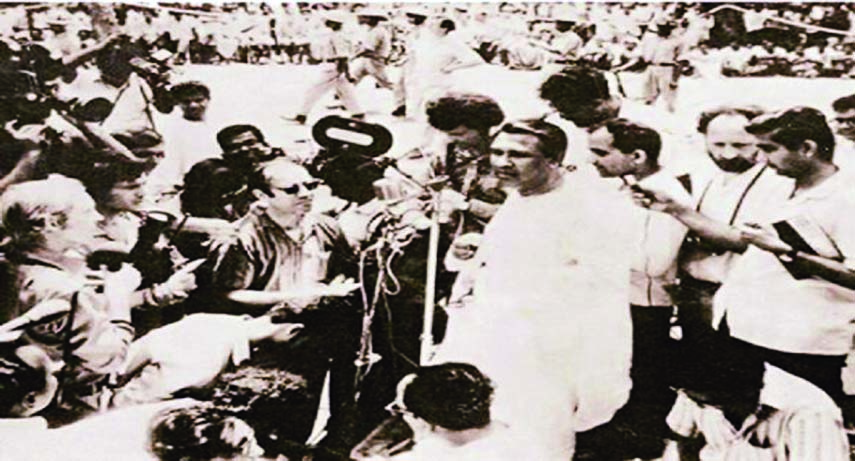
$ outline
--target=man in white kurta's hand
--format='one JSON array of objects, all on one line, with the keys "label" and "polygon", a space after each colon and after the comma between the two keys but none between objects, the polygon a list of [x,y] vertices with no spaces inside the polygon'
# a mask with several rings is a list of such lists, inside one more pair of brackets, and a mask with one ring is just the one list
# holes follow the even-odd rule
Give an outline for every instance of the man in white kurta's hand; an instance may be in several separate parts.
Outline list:
[{"label": "man in white kurta's hand", "polygon": [[567,146],[566,136],[560,128],[542,120],[526,120],[505,125],[491,146],[491,164],[497,177],[512,193],[485,230],[483,241],[477,255],[478,268],[472,300],[461,308],[451,311],[446,339],[439,348],[437,360],[471,362],[495,382],[494,415],[509,424],[512,431],[531,440],[531,459],[567,461],[573,455],[574,434],[606,423],[626,401],[631,385],[629,378],[632,334],[628,306],[629,268],[634,226],[622,218],[629,215],[629,202],[609,196],[616,193],[578,174],[565,174],[560,165]]}]

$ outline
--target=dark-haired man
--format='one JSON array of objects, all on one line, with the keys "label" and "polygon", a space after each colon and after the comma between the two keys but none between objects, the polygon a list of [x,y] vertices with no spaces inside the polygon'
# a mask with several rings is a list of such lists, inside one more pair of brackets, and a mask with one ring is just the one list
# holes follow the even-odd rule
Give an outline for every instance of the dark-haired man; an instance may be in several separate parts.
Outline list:
[{"label": "dark-haired man", "polygon": [[734,265],[726,281],[714,298],[714,323],[720,331],[728,332],[748,353],[757,355],[767,362],[814,384],[839,402],[843,394],[841,371],[855,331],[855,317],[851,308],[855,299],[855,274],[850,261],[855,253],[855,220],[850,212],[855,206],[851,175],[841,172],[833,163],[835,140],[823,114],[814,108],[799,107],[753,121],[746,130],[758,136],[758,146],[772,169],[796,182],[791,196],[768,215],[762,224],[748,223],[740,228],[742,239],[749,245],[744,255]]},{"label": "dark-haired man", "polygon": [[206,117],[210,96],[210,89],[201,82],[190,81],[175,85],[171,90],[172,97],[178,106],[180,115],[172,114],[163,128],[164,146],[164,156],[150,176],[146,188],[147,195],[151,197],[158,208],[175,213],[181,209],[176,195],[183,182],[184,176],[197,163],[220,156],[216,142],[217,127],[208,121]]},{"label": "dark-haired man", "polygon": [[837,99],[832,103],[832,107],[835,113],[834,118],[831,124],[836,134],[838,135],[835,159],[835,164],[847,171],[854,171],[855,165],[855,95],[849,95]]},{"label": "dark-haired man", "polygon": [[247,177],[264,162],[283,155],[282,151],[268,145],[263,134],[256,126],[240,124],[223,128],[216,134],[216,139],[222,151],[222,158],[213,158],[196,163],[187,173],[184,178],[184,190],[181,197],[183,211],[193,216],[225,219],[229,221],[234,221],[248,211],[249,204],[254,200],[247,190]]},{"label": "dark-haired man", "polygon": [[768,212],[780,206],[792,192],[792,182],[781,177],[760,158],[755,137],[746,131],[746,126],[759,114],[756,110],[730,107],[711,110],[701,115],[697,130],[705,136],[707,153],[717,168],[710,180],[692,185],[694,200],[690,203],[682,203],[666,191],[657,189],[654,184],[640,186],[649,194],[646,202],[652,209],[670,214],[687,226],[691,231],[681,251],[679,297],[675,301],[679,307],[679,315],[684,341],[699,342],[710,331],[712,296],[728,275],[730,268],[747,247],[735,226],[749,222],[763,221]]},{"label": "dark-haired man", "polygon": [[[676,280],[678,252],[687,232],[686,226],[669,215],[635,207],[629,218],[638,222],[641,231],[637,237],[637,251],[633,259],[630,280],[630,310],[633,322],[632,392],[629,405],[621,413],[635,425],[635,433],[645,438],[652,455],[660,455],[664,446],[662,442],[665,417],[673,401],[667,379],[671,374],[668,368],[672,361],[666,358],[673,354],[670,336],[670,322],[673,312],[673,303],[666,289]],[[607,122],[591,134],[589,142],[594,164],[602,177],[622,177],[627,185],[627,192],[638,190],[635,184],[652,185],[668,192],[682,203],[689,203],[691,199],[683,184],[674,176],[662,170],[658,162],[662,143],[659,134],[651,128],[623,119],[616,119]]]},{"label": "dark-haired man", "polygon": [[433,168],[439,174],[448,176],[452,188],[470,199],[470,211],[481,220],[488,220],[496,210],[496,206],[504,200],[504,194],[499,193],[485,182],[485,178],[489,173],[489,147],[491,140],[491,130],[504,120],[504,114],[497,102],[489,97],[476,94],[464,94],[452,93],[429,102],[426,111],[429,125],[446,134],[448,142],[444,156],[436,157]]},{"label": "dark-haired man", "polygon": [[[568,141],[560,127],[542,120],[525,120],[504,125],[491,146],[491,165],[502,186],[511,194],[485,229],[483,241],[475,257],[478,262],[472,299],[465,306],[450,313],[448,332],[438,354],[440,360],[457,360],[474,364],[496,381],[495,416],[511,425],[512,433],[529,437],[530,459],[567,460],[572,455],[574,433],[605,423],[626,400],[630,386],[631,324],[628,307],[629,257],[632,251],[631,226],[611,224],[601,210],[604,200],[622,204],[601,181],[589,181],[577,174],[565,175],[561,165]],[[599,332],[609,331],[607,342]]]},{"label": "dark-haired man", "polygon": [[[571,122],[574,126],[563,124],[570,137],[569,149],[563,163],[582,169],[589,166],[590,152],[587,145],[588,135],[587,131],[609,119],[617,117],[621,107],[620,101],[610,92],[609,83],[604,73],[599,70],[578,66],[570,66],[548,77],[540,86],[540,96],[556,110],[561,119]],[[594,176],[594,171],[588,171]]]},{"label": "dark-haired man", "polygon": [[528,458],[530,451],[525,440],[512,438],[507,424],[492,418],[490,409],[493,387],[489,379],[472,365],[460,363],[444,363],[420,368],[417,372],[404,377],[399,383],[395,400],[386,407],[390,413],[401,416],[414,432],[412,449],[389,457],[377,458],[363,455],[374,447],[370,440],[354,449],[352,458],[367,461],[381,459],[392,461],[419,461],[438,460],[457,461],[483,459],[495,461],[514,461]]}]

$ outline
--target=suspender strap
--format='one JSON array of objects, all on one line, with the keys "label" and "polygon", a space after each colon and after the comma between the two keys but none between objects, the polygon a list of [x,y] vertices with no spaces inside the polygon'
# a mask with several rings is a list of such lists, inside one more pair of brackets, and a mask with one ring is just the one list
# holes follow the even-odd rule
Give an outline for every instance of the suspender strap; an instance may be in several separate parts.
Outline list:
[{"label": "suspender strap", "polygon": [[[750,190],[755,186],[761,175],[765,172],[768,167],[764,165],[751,180],[740,196],[728,222],[729,225],[733,225],[746,198]],[[704,201],[709,190],[712,184],[711,180],[706,186],[703,191],[697,206],[696,207],[696,211],[700,212]]]}]

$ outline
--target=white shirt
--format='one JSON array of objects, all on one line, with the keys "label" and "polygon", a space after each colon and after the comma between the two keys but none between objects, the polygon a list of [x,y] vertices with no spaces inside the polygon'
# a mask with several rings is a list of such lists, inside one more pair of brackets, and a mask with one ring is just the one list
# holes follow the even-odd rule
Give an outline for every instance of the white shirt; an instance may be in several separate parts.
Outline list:
[{"label": "white shirt", "polygon": [[[815,277],[797,280],[784,267],[774,254],[751,246],[734,266],[714,299],[714,324],[718,324],[726,312],[731,334],[735,337],[763,347],[786,352],[825,355],[843,355],[849,352],[855,328],[855,291]],[[817,186],[802,192],[780,206],[766,222],[771,223],[794,218],[806,219],[822,230],[846,258],[855,258],[855,217],[850,211],[855,209],[855,194],[852,189],[853,176],[843,173],[837,173]]]},{"label": "white shirt", "polygon": [[[181,116],[180,109],[168,116],[163,124],[164,150],[164,157],[152,171],[149,176],[145,186],[147,196],[160,205],[164,205],[165,211],[180,212],[180,205],[175,194],[177,187],[183,183],[184,176],[197,163],[208,159],[220,157],[222,150],[216,140],[216,135],[220,126],[206,121],[188,121]],[[164,196],[171,193],[171,197]]]},{"label": "white shirt", "polygon": [[492,422],[494,429],[484,437],[461,445],[455,444],[439,436],[427,437],[417,441],[413,449],[390,458],[391,461],[480,461],[484,460],[497,461],[515,461],[526,459],[530,452],[526,449],[528,444],[526,440],[515,439],[510,432],[507,425],[500,423]]},{"label": "white shirt", "polygon": [[532,439],[530,446],[545,451],[528,459],[567,460],[572,454],[573,434],[607,422],[628,397],[632,333],[629,312],[629,267],[636,231],[614,217],[629,216],[629,202],[601,180],[589,181],[579,174],[569,174],[558,188],[542,195],[509,197],[488,225],[476,257],[479,262],[471,305],[450,312],[448,330],[437,360],[472,362],[497,384],[493,407],[494,417],[508,422],[516,435],[521,431]]},{"label": "white shirt", "polygon": [[[673,302],[664,287],[675,281],[677,269],[677,256],[687,232],[687,227],[671,216],[663,213],[636,207],[634,211],[642,222],[642,231],[638,237],[637,252],[631,269],[631,281],[630,302],[635,305],[646,306],[670,306]],[[642,186],[646,185],[658,190],[663,190],[683,204],[692,201],[689,194],[679,181],[668,173],[660,171],[639,181]]]},{"label": "white shirt", "polygon": [[[793,189],[793,182],[786,178],[781,177],[763,163],[759,163],[743,173],[736,174],[720,171],[705,185],[695,185],[694,191],[697,195],[696,209],[708,218],[724,223],[735,225],[754,222],[766,222],[768,213],[786,201]],[[734,262],[741,255],[731,252],[713,254],[699,249],[692,251],[687,251],[683,261],[683,269],[696,279],[717,283],[723,281]]]}]

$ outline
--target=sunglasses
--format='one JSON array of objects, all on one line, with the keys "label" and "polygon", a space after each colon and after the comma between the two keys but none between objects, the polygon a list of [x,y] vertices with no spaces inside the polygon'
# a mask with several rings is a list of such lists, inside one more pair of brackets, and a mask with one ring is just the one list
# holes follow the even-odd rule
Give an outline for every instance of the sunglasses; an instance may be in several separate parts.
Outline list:
[{"label": "sunglasses", "polygon": [[314,180],[301,183],[296,183],[285,187],[281,187],[271,186],[272,189],[275,189],[291,195],[295,194],[299,192],[301,188],[303,188],[308,191],[313,191],[323,183],[319,180]]},{"label": "sunglasses", "polygon": [[851,117],[838,117],[834,119],[837,123],[851,125],[855,125],[855,116]]}]

